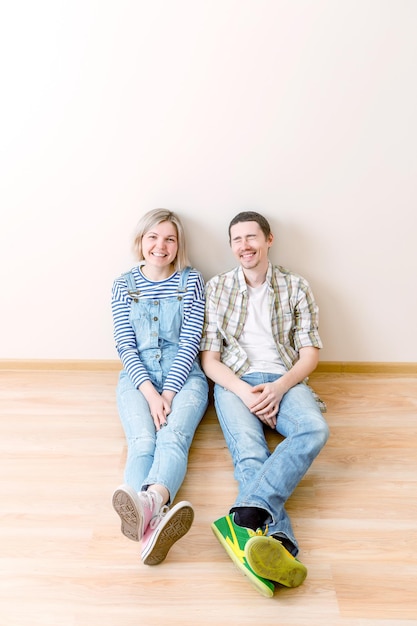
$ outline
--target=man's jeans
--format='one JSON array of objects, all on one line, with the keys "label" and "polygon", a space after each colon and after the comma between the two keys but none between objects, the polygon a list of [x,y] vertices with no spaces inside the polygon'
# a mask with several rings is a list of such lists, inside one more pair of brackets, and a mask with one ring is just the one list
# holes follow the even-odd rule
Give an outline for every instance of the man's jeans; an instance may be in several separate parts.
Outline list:
[{"label": "man's jeans", "polygon": [[[239,486],[239,492],[233,507],[257,507],[268,511],[268,534],[281,533],[288,537],[294,546],[293,555],[298,554],[298,545],[294,535],[289,517],[285,509],[285,504],[327,441],[329,433],[327,424],[309,387],[302,382],[288,391],[281,400],[276,427],[276,431],[286,438],[270,453],[264,434],[264,425],[235,394],[216,384],[214,390],[215,407],[224,436],[233,460],[235,470],[234,474]],[[253,386],[277,380],[281,375],[265,373],[252,373],[241,378]]]}]

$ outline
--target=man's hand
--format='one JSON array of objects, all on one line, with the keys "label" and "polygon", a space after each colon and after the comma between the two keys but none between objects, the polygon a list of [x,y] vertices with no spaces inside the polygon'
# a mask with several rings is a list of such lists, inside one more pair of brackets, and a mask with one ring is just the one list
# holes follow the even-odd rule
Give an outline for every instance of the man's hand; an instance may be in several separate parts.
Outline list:
[{"label": "man's hand", "polygon": [[[240,391],[239,396],[240,398],[251,412],[262,422],[273,429],[275,429],[277,420],[276,416],[277,410],[273,411],[269,408],[269,403],[265,405],[265,402],[262,397],[262,389],[265,385],[260,385],[253,387],[244,382],[245,388]],[[260,407],[258,411],[256,411],[256,407]]]},{"label": "man's hand", "polygon": [[277,413],[278,413],[281,400],[286,390],[280,388],[279,379],[277,381],[269,383],[263,383],[252,387],[252,394],[255,394],[249,407],[252,412],[264,423],[275,429],[277,421]]}]

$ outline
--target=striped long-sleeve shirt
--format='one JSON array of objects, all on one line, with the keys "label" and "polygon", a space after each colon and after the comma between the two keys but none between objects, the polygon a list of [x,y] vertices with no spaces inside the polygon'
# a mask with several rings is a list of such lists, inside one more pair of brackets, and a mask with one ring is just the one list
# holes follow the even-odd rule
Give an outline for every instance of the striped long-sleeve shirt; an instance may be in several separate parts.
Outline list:
[{"label": "striped long-sleeve shirt", "polygon": [[[187,283],[187,290],[183,297],[183,318],[178,345],[178,351],[168,376],[164,384],[164,389],[178,392],[185,382],[198,352],[204,318],[204,283],[201,273],[191,268]],[[125,280],[122,276],[115,280],[113,284],[111,305],[113,317],[115,343],[120,359],[134,386],[138,388],[141,384],[150,378],[146,369],[140,358],[134,329],[129,318],[132,299],[128,292]],[[149,299],[160,299],[176,296],[179,283],[180,274],[177,272],[164,281],[154,282],[146,279],[137,266],[131,270],[141,297]]]}]

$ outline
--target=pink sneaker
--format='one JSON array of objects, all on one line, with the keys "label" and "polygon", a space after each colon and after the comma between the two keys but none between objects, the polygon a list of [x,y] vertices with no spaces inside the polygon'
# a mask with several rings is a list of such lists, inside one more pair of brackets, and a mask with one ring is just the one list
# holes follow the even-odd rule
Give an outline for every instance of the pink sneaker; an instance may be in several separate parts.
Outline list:
[{"label": "pink sneaker", "polygon": [[156,565],[164,560],[173,544],[187,533],[191,526],[194,518],[194,510],[189,502],[184,501],[177,504],[171,509],[166,506],[162,507],[157,515],[151,521],[148,528],[143,536],[141,556],[144,564],[149,565]]},{"label": "pink sneaker", "polygon": [[112,499],[113,506],[115,510],[121,518],[121,531],[125,536],[134,541],[140,541],[142,538],[152,518],[159,513],[162,503],[162,497],[159,493],[149,490],[138,493],[128,485],[123,485],[115,490]]}]

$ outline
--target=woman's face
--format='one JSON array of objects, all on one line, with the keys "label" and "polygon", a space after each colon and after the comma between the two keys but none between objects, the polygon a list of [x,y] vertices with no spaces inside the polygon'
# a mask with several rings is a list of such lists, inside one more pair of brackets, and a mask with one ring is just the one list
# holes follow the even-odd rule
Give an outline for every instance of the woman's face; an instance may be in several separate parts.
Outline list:
[{"label": "woman's face", "polygon": [[160,269],[172,266],[177,255],[178,247],[178,238],[176,226],[171,221],[165,221],[155,225],[142,236],[142,253],[146,264]]}]

